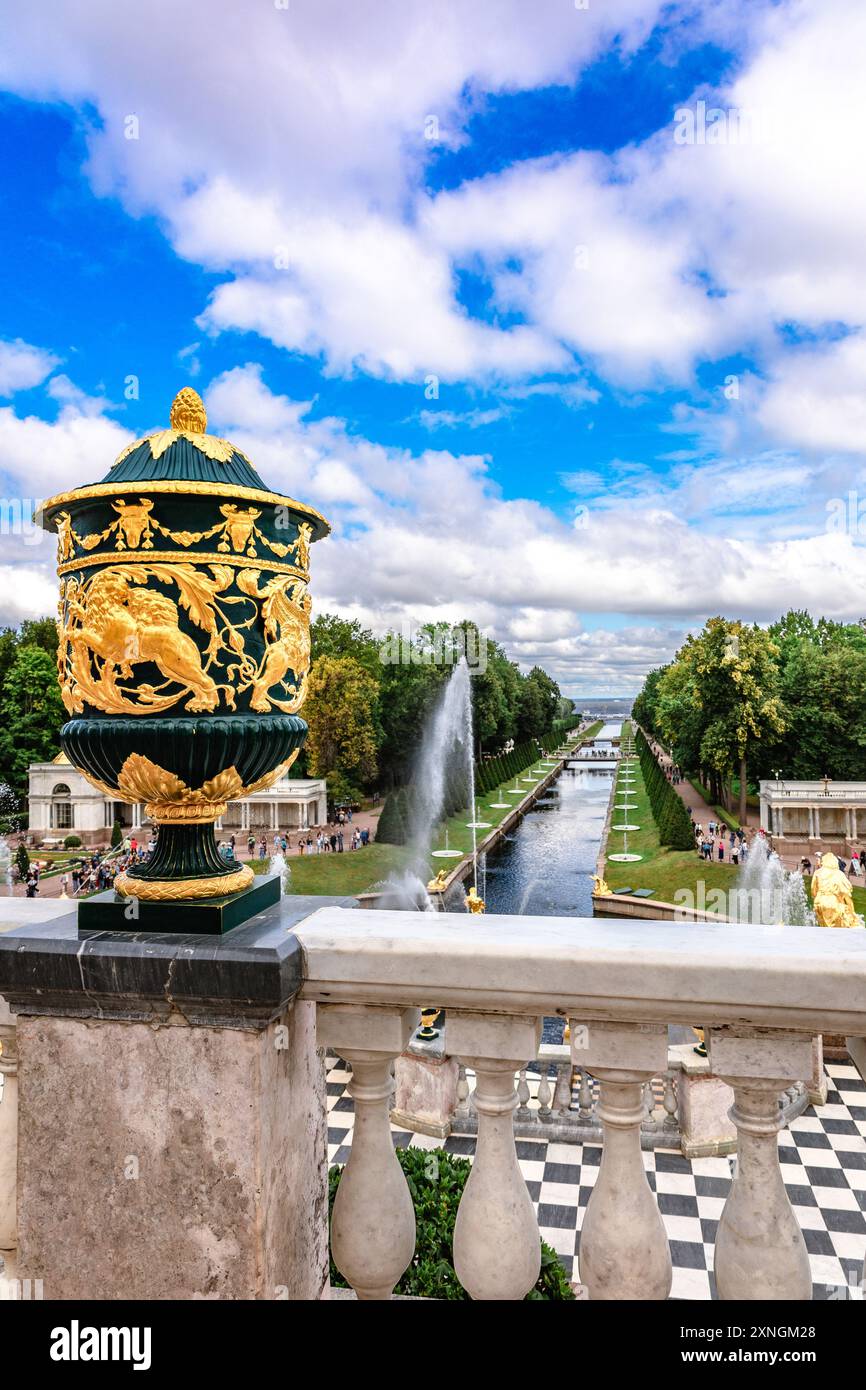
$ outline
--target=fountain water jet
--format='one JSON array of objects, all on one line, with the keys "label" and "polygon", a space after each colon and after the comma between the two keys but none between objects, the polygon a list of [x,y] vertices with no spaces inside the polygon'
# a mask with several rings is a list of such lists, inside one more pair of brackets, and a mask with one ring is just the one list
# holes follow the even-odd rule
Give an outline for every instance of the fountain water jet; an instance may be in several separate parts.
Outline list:
[{"label": "fountain water jet", "polygon": [[[433,831],[454,809],[475,807],[474,765],[470,671],[465,658],[461,658],[438,700],[424,733],[413,776],[408,843],[413,853],[413,867],[389,879],[385,886],[380,903],[381,907],[436,911],[426,891],[426,875],[429,858],[462,858],[462,851],[449,848],[446,826],[445,848],[431,849]],[[477,810],[469,824],[472,829],[472,864],[471,883],[475,884],[477,855],[476,828]]]},{"label": "fountain water jet", "polygon": [[810,906],[802,873],[797,870],[787,870],[778,855],[772,850],[763,835],[754,836],[750,845],[746,863],[739,868],[736,887],[733,891],[727,915],[729,920],[768,925],[813,926],[817,924],[815,915]]}]

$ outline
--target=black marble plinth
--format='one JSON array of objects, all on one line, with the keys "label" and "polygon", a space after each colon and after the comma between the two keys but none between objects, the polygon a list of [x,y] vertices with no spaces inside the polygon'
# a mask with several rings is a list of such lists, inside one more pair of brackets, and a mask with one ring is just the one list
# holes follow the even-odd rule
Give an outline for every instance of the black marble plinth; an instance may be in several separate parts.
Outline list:
[{"label": "black marble plinth", "polygon": [[0,899],[0,992],[15,1013],[152,1021],[159,1023],[175,1013],[193,1025],[259,1030],[279,1016],[304,983],[302,951],[293,927],[322,907],[355,908],[355,898],[290,894],[226,934],[209,936],[176,929],[165,931],[89,931],[80,939],[75,904],[46,900]]},{"label": "black marble plinth", "polygon": [[214,898],[178,901],[153,902],[133,897],[124,897],[109,890],[81,901],[78,905],[79,936],[83,937],[93,931],[182,933],[186,934],[221,935],[231,931],[278,902],[281,895],[281,882],[278,874],[257,876],[249,888],[236,893]]}]

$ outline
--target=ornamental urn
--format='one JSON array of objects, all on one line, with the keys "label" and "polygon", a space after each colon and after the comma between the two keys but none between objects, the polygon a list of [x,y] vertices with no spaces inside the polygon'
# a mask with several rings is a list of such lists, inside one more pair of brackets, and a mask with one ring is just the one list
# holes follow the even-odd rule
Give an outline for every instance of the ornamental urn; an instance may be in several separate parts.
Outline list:
[{"label": "ornamental urn", "polygon": [[117,893],[146,903],[216,899],[250,889],[253,870],[219,855],[213,827],[231,800],[267,788],[287,771],[303,744],[307,726],[300,717],[310,662],[309,546],[330,528],[313,508],[268,489],[244,454],[228,441],[208,434],[204,405],[195,391],[185,387],[172,403],[169,426],[126,447],[103,480],[53,497],[40,509],[42,525],[57,533],[60,586],[58,676],[69,720],[61,729],[61,744],[70,761],[112,800],[145,803],[147,815],[160,829],[151,859],[116,876]]}]

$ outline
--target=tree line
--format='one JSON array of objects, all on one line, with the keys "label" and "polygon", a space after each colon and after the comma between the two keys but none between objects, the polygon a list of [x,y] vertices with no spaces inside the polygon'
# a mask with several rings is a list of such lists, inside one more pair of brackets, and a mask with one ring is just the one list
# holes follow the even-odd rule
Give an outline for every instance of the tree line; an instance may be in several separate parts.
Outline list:
[{"label": "tree line", "polygon": [[[357,621],[323,613],[311,623],[311,667],[302,715],[310,727],[306,744],[291,775],[325,777],[333,801],[355,801],[376,789],[384,792],[408,782],[426,716],[462,652],[468,653],[478,667],[471,683],[477,762],[512,740],[517,744],[552,736],[559,720],[569,720],[573,703],[562,696],[555,681],[537,665],[525,676],[497,642],[483,639],[475,623],[426,625],[409,637],[391,633],[379,639]],[[56,678],[57,635],[54,620],[46,617],[0,631],[0,783],[9,784],[8,798],[19,804],[27,792],[27,771],[30,763],[51,760],[59,750],[59,731],[66,718]]]},{"label": "tree line", "polygon": [[700,633],[689,637],[672,662],[649,673],[633,707],[634,719],[671,749],[674,759],[685,770],[698,775],[716,802],[733,810],[738,801],[740,822],[745,820],[747,791],[762,778],[866,780],[866,622],[840,623],[793,609],[767,627],[711,617]]}]

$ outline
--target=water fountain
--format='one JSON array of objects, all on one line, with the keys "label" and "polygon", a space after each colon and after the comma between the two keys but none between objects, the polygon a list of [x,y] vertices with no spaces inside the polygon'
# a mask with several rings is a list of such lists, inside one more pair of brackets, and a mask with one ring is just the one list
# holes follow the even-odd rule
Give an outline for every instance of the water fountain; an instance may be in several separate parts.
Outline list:
[{"label": "water fountain", "polygon": [[[619,824],[611,827],[612,831],[623,834],[623,846],[621,852],[607,855],[608,859],[615,862],[629,863],[641,861],[644,856],[628,850],[628,832],[641,829],[639,824],[628,820],[627,813],[637,809],[637,802],[628,801],[629,791],[629,784],[634,780],[628,769],[628,763],[625,767],[620,770],[617,781],[617,795],[622,795],[624,800],[615,804],[614,810],[626,818]],[[621,794],[619,786],[620,782],[626,782]]]},{"label": "water fountain", "polygon": [[269,873],[279,875],[282,896],[286,896],[292,893],[291,880],[291,871],[287,859],[283,853],[279,852],[271,855],[269,861]]},{"label": "water fountain", "polygon": [[0,877],[5,883],[8,896],[12,896],[14,892],[14,879],[12,867],[12,856],[8,846],[5,840],[0,839]]},{"label": "water fountain", "polygon": [[450,814],[455,798],[461,805],[475,808],[470,813],[474,818],[467,823],[472,832],[472,862],[471,883],[475,884],[477,849],[476,830],[490,825],[480,820],[475,800],[470,671],[465,658],[461,658],[438,700],[424,733],[413,778],[408,845],[412,852],[412,863],[405,871],[388,879],[379,902],[381,907],[436,911],[426,890],[429,859],[464,858],[464,852],[450,846],[446,825],[444,847],[431,848],[434,829]]},{"label": "water fountain", "polygon": [[800,871],[786,869],[779,856],[770,847],[764,836],[758,834],[751,842],[746,863],[739,868],[736,887],[731,894],[727,915],[729,920],[768,925],[812,926],[817,925],[815,915],[810,905],[803,876]]},{"label": "water fountain", "polygon": [[447,825],[444,832],[445,844],[444,848],[429,851],[432,858],[462,858],[462,851],[449,847],[449,835]]}]

